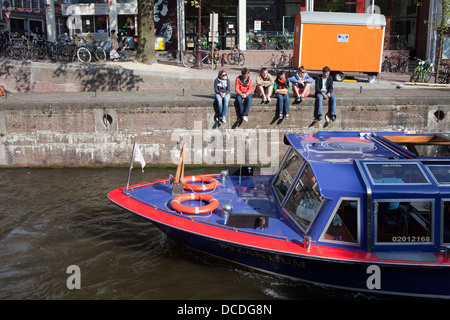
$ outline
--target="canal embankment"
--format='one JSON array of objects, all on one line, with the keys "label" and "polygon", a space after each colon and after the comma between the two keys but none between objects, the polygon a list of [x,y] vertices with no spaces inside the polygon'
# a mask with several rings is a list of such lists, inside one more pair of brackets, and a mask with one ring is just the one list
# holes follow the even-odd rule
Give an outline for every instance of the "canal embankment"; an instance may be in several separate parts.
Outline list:
[{"label": "canal embankment", "polygon": [[[187,143],[186,164],[209,165],[257,164],[264,165],[277,165],[286,148],[283,142],[283,134],[296,132],[311,133],[321,130],[378,131],[405,131],[413,133],[450,131],[450,92],[449,88],[415,87],[405,86],[402,78],[381,78],[375,83],[369,83],[357,76],[350,82],[335,83],[335,94],[337,98],[337,121],[313,121],[314,98],[310,97],[296,106],[290,98],[290,119],[278,120],[275,99],[269,104],[261,104],[259,98],[254,98],[248,122],[241,121],[234,106],[234,94],[231,99],[226,123],[216,123],[213,102],[213,82],[218,70],[194,70],[172,65],[143,66],[139,63],[90,65],[17,62],[3,60],[0,84],[6,88],[6,95],[0,98],[0,167],[47,167],[118,166],[129,165],[133,143],[138,142],[148,165],[172,165],[177,163],[181,144]],[[224,66],[232,80],[239,74],[239,68]],[[257,70],[252,70],[251,76],[256,77]]]}]

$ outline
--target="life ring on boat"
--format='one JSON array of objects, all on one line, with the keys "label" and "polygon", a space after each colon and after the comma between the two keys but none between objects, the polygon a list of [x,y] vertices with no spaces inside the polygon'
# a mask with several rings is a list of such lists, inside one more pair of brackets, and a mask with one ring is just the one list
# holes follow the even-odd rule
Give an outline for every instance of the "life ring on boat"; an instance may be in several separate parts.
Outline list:
[{"label": "life ring on boat", "polygon": [[[194,214],[200,214],[209,213],[216,209],[219,205],[218,200],[212,196],[205,194],[191,193],[182,194],[177,196],[171,200],[170,204],[172,208],[181,213]],[[208,205],[198,207],[198,206],[193,207],[189,206],[182,205],[182,202],[191,200],[196,200],[201,201],[208,202]]]},{"label": "life ring on boat", "polygon": [[[196,191],[205,191],[212,190],[219,186],[219,182],[215,179],[207,176],[197,175],[199,176],[188,176],[183,178],[183,187],[185,190]],[[193,182],[205,182],[208,184],[189,184]]]}]

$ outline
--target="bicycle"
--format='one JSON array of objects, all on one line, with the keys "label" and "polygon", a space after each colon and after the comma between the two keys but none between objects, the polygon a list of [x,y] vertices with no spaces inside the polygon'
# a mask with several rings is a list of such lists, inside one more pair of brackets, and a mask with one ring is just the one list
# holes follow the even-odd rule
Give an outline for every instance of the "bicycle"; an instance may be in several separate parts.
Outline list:
[{"label": "bicycle", "polygon": [[79,47],[77,50],[77,56],[80,62],[87,63],[91,62],[92,58],[92,56],[97,60],[101,62],[107,61],[106,60],[106,53],[103,48],[102,48],[96,44],[96,42],[91,39],[83,39],[85,40],[79,43]]},{"label": "bicycle", "polygon": [[280,38],[276,43],[276,50],[288,50],[293,49],[293,42],[294,44],[293,34],[283,34]]},{"label": "bicycle", "polygon": [[409,58],[408,56],[400,55],[399,56],[397,66],[397,71],[403,73],[405,73],[406,72],[408,68],[408,64]]},{"label": "bicycle", "polygon": [[270,63],[270,70],[274,72],[278,72],[279,70],[283,70],[291,68],[292,63],[291,65],[292,58],[289,54],[289,56],[283,51],[281,51],[281,55],[279,59],[278,60],[278,55],[272,54],[272,58],[266,62],[261,66],[260,65],[260,69],[266,65],[268,63]]},{"label": "bicycle", "polygon": [[430,80],[431,76],[431,70],[434,64],[429,61],[430,60],[424,61],[419,59],[418,65],[417,66],[414,70],[410,78],[411,83],[412,82],[427,82]]},{"label": "bicycle", "polygon": [[23,36],[19,36],[19,35],[15,33],[16,34],[9,34],[9,38],[8,43],[6,50],[6,56],[10,58],[18,60],[25,59],[27,58],[28,54],[29,45],[28,40],[27,38]]},{"label": "bicycle", "polygon": [[387,35],[385,36],[383,49],[392,49],[394,46],[394,42],[395,44],[395,48],[399,50],[404,50],[407,46],[407,41],[405,36],[395,33],[392,35]]},{"label": "bicycle", "polygon": [[385,59],[382,64],[381,69],[382,72],[394,72],[393,70],[397,67],[393,65],[390,58],[387,56],[385,56]]},{"label": "bicycle", "polygon": [[[208,47],[208,50],[203,50],[202,49],[201,54],[203,57],[200,62],[200,66],[204,63],[208,64],[210,68],[214,69],[213,70],[217,69],[218,62],[219,58],[218,51],[214,49],[214,54],[212,54],[211,49],[212,48]],[[194,51],[185,52],[183,56],[183,65],[188,68],[192,68],[196,67],[197,63],[197,52],[194,46]]]},{"label": "bicycle", "polygon": [[245,57],[243,53],[235,46],[230,53],[227,54],[227,62],[230,64],[234,64],[243,66],[245,62]]}]

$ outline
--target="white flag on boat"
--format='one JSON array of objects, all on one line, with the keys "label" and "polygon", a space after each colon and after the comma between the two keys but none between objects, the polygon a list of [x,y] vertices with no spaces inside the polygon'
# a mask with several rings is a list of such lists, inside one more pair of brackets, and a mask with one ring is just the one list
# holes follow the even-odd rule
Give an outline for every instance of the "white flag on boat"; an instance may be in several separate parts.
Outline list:
[{"label": "white flag on boat", "polygon": [[135,162],[140,162],[142,168],[142,172],[144,172],[144,168],[146,164],[146,163],[143,156],[141,152],[138,144],[136,143],[135,145],[133,157],[132,163]]}]

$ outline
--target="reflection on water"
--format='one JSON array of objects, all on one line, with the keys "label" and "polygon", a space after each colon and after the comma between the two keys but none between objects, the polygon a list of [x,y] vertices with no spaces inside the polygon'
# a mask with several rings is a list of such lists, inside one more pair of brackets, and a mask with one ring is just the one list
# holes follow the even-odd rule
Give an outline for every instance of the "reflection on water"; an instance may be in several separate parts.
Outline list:
[{"label": "reflection on water", "polygon": [[[0,169],[0,262],[0,299],[301,299],[330,298],[329,291],[312,294],[308,287],[239,267],[223,261],[189,249],[169,239],[152,224],[146,220],[131,214],[109,202],[106,195],[110,190],[125,186],[128,173],[127,168],[82,169]],[[165,178],[176,169],[146,168],[144,174],[138,169],[133,170],[131,184]],[[78,265],[81,271],[81,290],[69,290],[65,284],[69,276],[66,272],[69,265]],[[217,172],[218,168],[186,169],[186,175]]]}]

